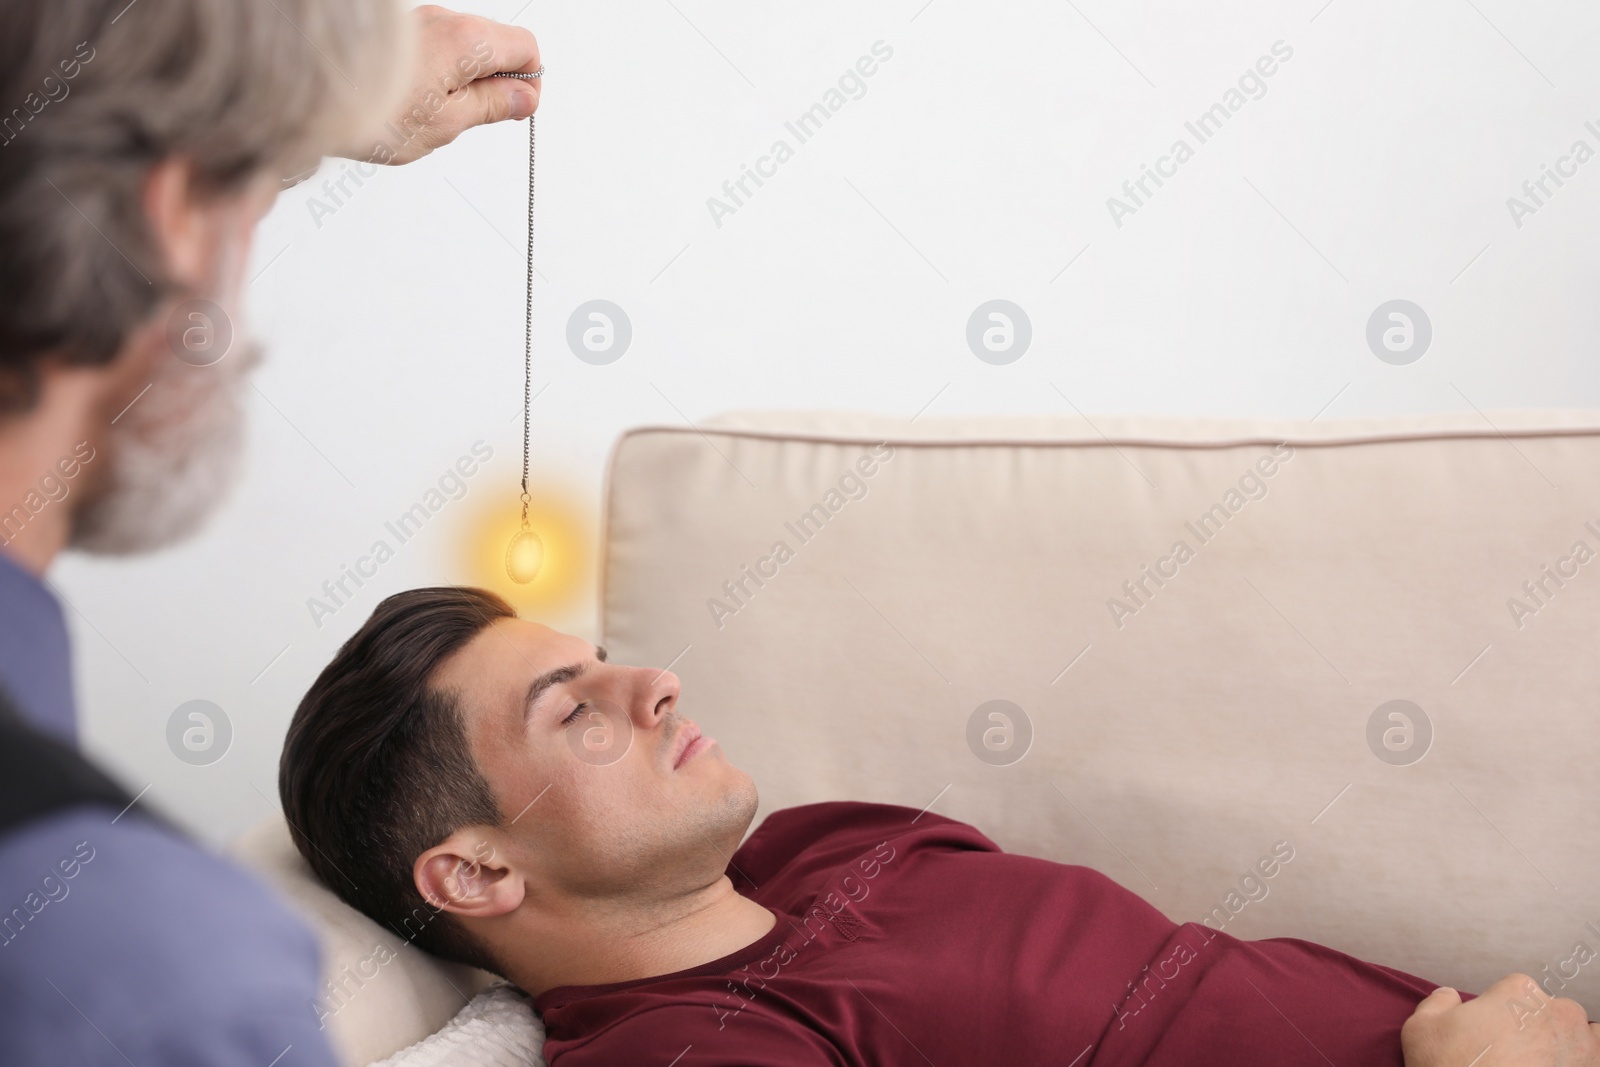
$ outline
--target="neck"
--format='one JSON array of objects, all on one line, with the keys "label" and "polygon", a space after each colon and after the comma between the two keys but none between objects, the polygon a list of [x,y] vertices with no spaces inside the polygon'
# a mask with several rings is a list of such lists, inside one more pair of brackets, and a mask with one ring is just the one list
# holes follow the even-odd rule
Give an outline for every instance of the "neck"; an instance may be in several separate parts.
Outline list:
[{"label": "neck", "polygon": [[39,356],[40,383],[36,400],[28,410],[0,418],[0,551],[35,575],[42,575],[56,555],[68,544],[74,511],[108,481],[107,436],[112,425],[151,381],[152,353],[161,354],[145,336],[155,337],[162,324],[155,322],[126,345],[126,353],[106,366],[75,366],[58,353]]},{"label": "neck", "polygon": [[80,472],[83,454],[80,420],[55,417],[55,413],[36,409],[0,423],[0,551],[34,575],[42,575],[69,539],[72,511],[78,501],[71,499],[84,479]]},{"label": "neck", "polygon": [[563,909],[541,908],[536,919],[522,918],[525,908],[501,921],[506,927],[482,930],[478,935],[494,948],[506,977],[533,997],[564,985],[593,985],[643,979],[691,968],[726,956],[757,941],[774,927],[777,917],[768,908],[737,893],[726,875],[720,875],[715,882],[682,896],[645,903],[569,899]]}]

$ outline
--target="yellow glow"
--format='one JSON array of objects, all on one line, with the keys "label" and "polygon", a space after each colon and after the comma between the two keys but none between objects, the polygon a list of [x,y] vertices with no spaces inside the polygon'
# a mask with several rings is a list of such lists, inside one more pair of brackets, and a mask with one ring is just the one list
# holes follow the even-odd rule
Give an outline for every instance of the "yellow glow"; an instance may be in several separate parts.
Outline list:
[{"label": "yellow glow", "polygon": [[[530,483],[528,521],[536,540],[517,544],[521,530],[521,503],[517,485],[502,494],[480,497],[477,510],[467,515],[456,536],[458,568],[464,584],[485,588],[507,599],[521,614],[539,621],[592,610],[595,604],[593,565],[595,537],[588,515],[591,506],[577,491],[563,485]],[[513,577],[513,566],[518,578],[532,570],[529,581],[520,581]],[[517,565],[533,563],[531,568]]]}]

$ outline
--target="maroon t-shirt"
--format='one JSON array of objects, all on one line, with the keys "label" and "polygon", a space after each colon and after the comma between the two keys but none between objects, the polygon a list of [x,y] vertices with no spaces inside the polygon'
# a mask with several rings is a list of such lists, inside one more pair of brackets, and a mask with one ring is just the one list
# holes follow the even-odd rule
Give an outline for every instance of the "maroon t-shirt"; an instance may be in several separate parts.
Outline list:
[{"label": "maroon t-shirt", "polygon": [[1436,984],[1294,938],[1246,942],[1196,923],[1176,924],[1138,896],[1092,869],[1006,853],[973,826],[894,805],[831,801],[773,812],[735,854],[726,871],[737,889],[777,914],[775,928],[753,944],[705,965],[639,981],[553,988],[534,1000],[548,1030],[544,1056],[555,1067],[654,1063],[664,1067],[976,1064],[1116,1067],[1120,1065],[1252,1067],[1402,1064],[1399,1028]]}]

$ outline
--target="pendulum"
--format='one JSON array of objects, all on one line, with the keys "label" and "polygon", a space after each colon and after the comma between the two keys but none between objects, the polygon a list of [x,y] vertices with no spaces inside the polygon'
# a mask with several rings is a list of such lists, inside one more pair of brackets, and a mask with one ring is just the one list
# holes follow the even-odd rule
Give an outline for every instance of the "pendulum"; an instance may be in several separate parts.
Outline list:
[{"label": "pendulum", "polygon": [[[529,115],[528,210],[528,248],[525,325],[525,379],[523,425],[523,455],[521,485],[521,528],[507,546],[505,563],[508,576],[518,584],[532,583],[541,570],[544,554],[543,542],[530,526],[528,515],[530,496],[528,489],[531,413],[531,343],[533,286],[535,116]],[[506,74],[501,76],[535,79],[543,76],[543,65],[531,74]]]},{"label": "pendulum", "polygon": [[[528,514],[530,499],[528,484],[530,448],[531,358],[533,292],[535,117],[529,116],[528,198],[528,251],[525,330],[525,379],[523,425],[523,455],[521,481],[521,529],[511,540],[506,549],[505,565],[509,577],[518,584],[528,584],[535,580],[541,570],[544,557],[544,543],[530,525]],[[543,65],[534,73],[504,73],[496,76],[536,79],[543,75]]]}]

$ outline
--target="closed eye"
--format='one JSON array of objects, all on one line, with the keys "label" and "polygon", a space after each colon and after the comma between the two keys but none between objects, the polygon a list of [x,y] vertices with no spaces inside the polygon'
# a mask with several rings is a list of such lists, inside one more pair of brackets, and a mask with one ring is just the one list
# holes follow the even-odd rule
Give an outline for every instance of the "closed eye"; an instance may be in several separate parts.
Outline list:
[{"label": "closed eye", "polygon": [[561,720],[561,724],[565,726],[569,726],[573,724],[584,710],[589,706],[585,702],[580,702],[568,716]]}]

